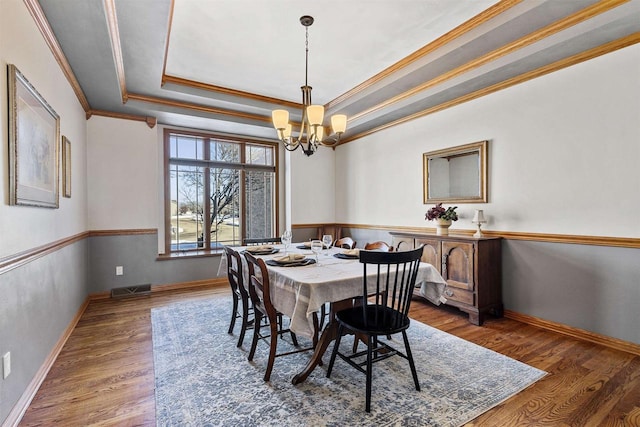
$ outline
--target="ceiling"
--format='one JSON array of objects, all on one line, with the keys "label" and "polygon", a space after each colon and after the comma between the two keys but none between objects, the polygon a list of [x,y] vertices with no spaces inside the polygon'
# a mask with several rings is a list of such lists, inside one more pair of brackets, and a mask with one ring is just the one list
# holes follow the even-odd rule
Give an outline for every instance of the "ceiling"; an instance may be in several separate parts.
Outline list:
[{"label": "ceiling", "polygon": [[[328,115],[341,112],[349,117],[345,141],[353,140],[381,129],[410,120],[640,41],[640,0],[522,0],[236,0],[25,0],[48,40],[87,113],[144,120],[152,127],[155,123],[265,138],[275,138],[270,116],[273,109],[287,108],[295,122],[300,120],[301,90],[305,76],[305,30],[298,18],[309,14],[316,20],[309,30],[309,85],[313,87],[313,102],[324,104]],[[46,36],[49,26],[54,36]]]}]

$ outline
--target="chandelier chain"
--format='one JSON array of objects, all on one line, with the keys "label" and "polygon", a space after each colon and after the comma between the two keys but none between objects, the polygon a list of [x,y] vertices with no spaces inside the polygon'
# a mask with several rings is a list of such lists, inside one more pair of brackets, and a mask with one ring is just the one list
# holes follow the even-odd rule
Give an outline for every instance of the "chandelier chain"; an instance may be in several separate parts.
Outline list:
[{"label": "chandelier chain", "polygon": [[308,86],[308,66],[309,46],[309,35],[308,26],[306,26],[305,29],[306,33],[305,50],[306,51],[305,56],[305,86]]}]

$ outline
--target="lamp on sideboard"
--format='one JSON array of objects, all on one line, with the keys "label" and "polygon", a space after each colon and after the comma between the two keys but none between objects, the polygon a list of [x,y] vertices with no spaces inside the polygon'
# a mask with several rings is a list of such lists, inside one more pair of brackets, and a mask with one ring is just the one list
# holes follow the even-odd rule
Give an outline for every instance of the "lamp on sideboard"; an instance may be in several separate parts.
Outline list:
[{"label": "lamp on sideboard", "polygon": [[481,231],[481,226],[482,224],[487,222],[485,218],[484,217],[483,210],[475,210],[475,213],[471,223],[477,223],[477,230],[475,234],[473,236],[477,238],[483,237],[483,233]]}]

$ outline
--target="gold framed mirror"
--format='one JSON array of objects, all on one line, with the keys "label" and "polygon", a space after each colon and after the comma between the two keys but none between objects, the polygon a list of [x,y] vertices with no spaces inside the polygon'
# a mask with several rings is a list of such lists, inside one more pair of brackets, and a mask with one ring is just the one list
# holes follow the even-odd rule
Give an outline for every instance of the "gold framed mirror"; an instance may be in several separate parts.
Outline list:
[{"label": "gold framed mirror", "polygon": [[487,184],[487,160],[488,140],[429,152],[423,154],[423,191],[425,204],[445,202],[466,203],[486,203],[488,199]]}]

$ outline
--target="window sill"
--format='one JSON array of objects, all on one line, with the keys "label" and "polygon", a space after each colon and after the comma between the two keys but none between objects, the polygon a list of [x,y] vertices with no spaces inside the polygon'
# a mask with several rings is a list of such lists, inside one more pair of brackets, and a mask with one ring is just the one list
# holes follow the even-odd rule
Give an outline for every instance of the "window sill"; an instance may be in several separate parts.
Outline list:
[{"label": "window sill", "polygon": [[214,257],[221,256],[223,252],[222,250],[208,250],[204,249],[202,250],[190,251],[174,252],[167,254],[159,254],[156,260],[159,261],[163,261],[179,259],[193,258],[210,257]]}]

